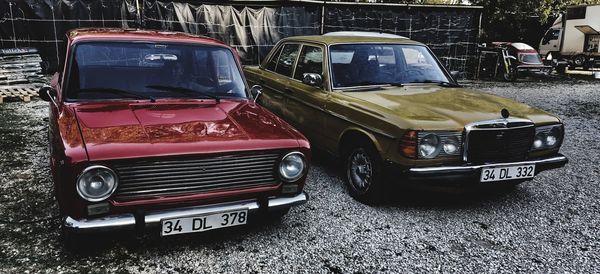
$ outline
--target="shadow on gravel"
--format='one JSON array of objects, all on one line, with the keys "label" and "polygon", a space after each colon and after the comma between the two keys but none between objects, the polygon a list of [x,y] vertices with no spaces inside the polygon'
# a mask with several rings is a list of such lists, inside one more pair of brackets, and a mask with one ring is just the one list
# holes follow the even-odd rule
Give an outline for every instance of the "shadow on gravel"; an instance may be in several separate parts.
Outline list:
[{"label": "shadow on gravel", "polygon": [[81,244],[76,246],[67,247],[60,243],[62,250],[67,259],[82,260],[90,258],[99,258],[104,256],[107,251],[114,252],[118,252],[120,256],[110,256],[114,259],[115,257],[120,259],[124,262],[132,258],[132,255],[143,253],[150,253],[157,256],[172,254],[173,252],[188,249],[208,249],[214,251],[229,249],[234,249],[241,252],[245,251],[253,253],[259,253],[258,247],[249,247],[247,243],[241,243],[261,231],[272,231],[276,238],[276,232],[282,224],[282,221],[274,220],[267,220],[255,218],[249,220],[247,225],[203,232],[204,233],[194,233],[162,237],[158,228],[148,229],[142,232],[133,231],[104,233],[81,237]]},{"label": "shadow on gravel", "polygon": [[397,186],[391,188],[387,196],[382,198],[381,206],[392,206],[408,208],[412,207],[427,208],[434,210],[442,210],[466,208],[474,208],[483,206],[488,207],[492,204],[503,204],[523,197],[523,190],[517,186],[502,186],[483,189],[453,190],[442,191],[438,190],[420,190]]},{"label": "shadow on gravel", "polygon": [[[416,207],[437,210],[442,210],[466,208],[470,208],[482,206],[489,206],[495,203],[505,203],[523,198],[528,195],[527,190],[516,185],[504,185],[500,184],[493,186],[488,186],[475,188],[467,186],[463,187],[421,188],[417,188],[413,186],[399,185],[395,185],[391,184],[378,202],[369,205],[376,207],[387,207],[392,206],[406,208],[412,208]],[[343,165],[338,161],[322,151],[315,151],[313,148],[313,164],[322,167],[327,175],[337,177],[339,181],[344,182],[344,190],[346,182]],[[524,184],[531,183],[526,181]]]}]

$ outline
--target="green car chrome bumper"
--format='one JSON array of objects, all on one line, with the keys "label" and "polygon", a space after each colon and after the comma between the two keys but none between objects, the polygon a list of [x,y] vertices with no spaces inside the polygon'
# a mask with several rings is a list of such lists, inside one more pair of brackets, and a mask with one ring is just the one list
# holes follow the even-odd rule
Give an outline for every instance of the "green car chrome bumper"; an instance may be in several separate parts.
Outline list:
[{"label": "green car chrome bumper", "polygon": [[[527,161],[513,162],[498,163],[475,165],[447,166],[423,167],[416,167],[400,169],[399,171],[397,168],[395,173],[412,182],[421,182],[425,183],[430,182],[439,182],[443,181],[448,182],[470,182],[477,181],[478,183],[483,168],[489,168],[524,165],[535,165],[535,172],[536,176],[541,171],[563,167],[568,161],[566,157],[560,154],[551,157],[532,159]],[[523,179],[526,180],[533,178]]]}]

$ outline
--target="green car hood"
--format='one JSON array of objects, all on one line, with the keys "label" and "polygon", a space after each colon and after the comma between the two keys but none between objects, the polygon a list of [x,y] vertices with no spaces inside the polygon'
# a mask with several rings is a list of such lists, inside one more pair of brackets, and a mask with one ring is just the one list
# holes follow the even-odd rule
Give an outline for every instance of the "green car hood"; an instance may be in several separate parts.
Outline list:
[{"label": "green car hood", "polygon": [[376,90],[364,91],[348,91],[342,92],[343,96],[347,96],[348,103],[354,107],[381,117],[402,128],[434,130],[460,130],[467,124],[478,121],[497,119],[501,118],[501,110],[505,107],[509,112],[511,117],[530,119],[537,125],[556,123],[560,121],[558,118],[542,110],[502,97],[474,90],[461,88],[447,88],[430,85],[409,85],[401,87],[386,87]]}]

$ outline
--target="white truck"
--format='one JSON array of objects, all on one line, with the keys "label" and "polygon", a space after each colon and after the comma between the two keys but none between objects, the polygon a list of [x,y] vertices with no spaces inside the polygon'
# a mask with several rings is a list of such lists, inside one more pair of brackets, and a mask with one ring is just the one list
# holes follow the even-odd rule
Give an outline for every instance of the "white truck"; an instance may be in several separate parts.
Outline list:
[{"label": "white truck", "polygon": [[600,63],[600,5],[581,5],[568,7],[566,13],[561,14],[555,21],[551,28],[547,30],[539,45],[539,52],[545,60],[553,60],[556,66],[558,72],[564,72],[565,66],[573,67],[582,67],[586,69],[592,68]]}]

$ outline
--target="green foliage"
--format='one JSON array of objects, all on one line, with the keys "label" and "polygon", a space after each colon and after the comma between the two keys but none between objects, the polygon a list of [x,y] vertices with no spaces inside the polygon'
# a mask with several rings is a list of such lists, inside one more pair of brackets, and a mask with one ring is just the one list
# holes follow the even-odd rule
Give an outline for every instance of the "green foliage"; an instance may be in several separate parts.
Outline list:
[{"label": "green foliage", "polygon": [[600,0],[327,0],[331,1],[364,2],[375,2],[413,4],[469,4],[483,6],[482,29],[482,42],[493,42],[497,41],[518,42],[523,42],[535,47],[537,47],[541,38],[549,27],[560,13],[565,11],[567,6],[590,4],[600,4]]},{"label": "green foliage", "polygon": [[472,5],[479,5],[484,7],[482,25],[483,31],[482,40],[487,42],[498,41],[523,42],[536,47],[548,26],[557,17],[560,12],[564,12],[567,6],[587,4],[600,4],[600,0],[532,0],[528,1],[516,0],[473,0]]}]

